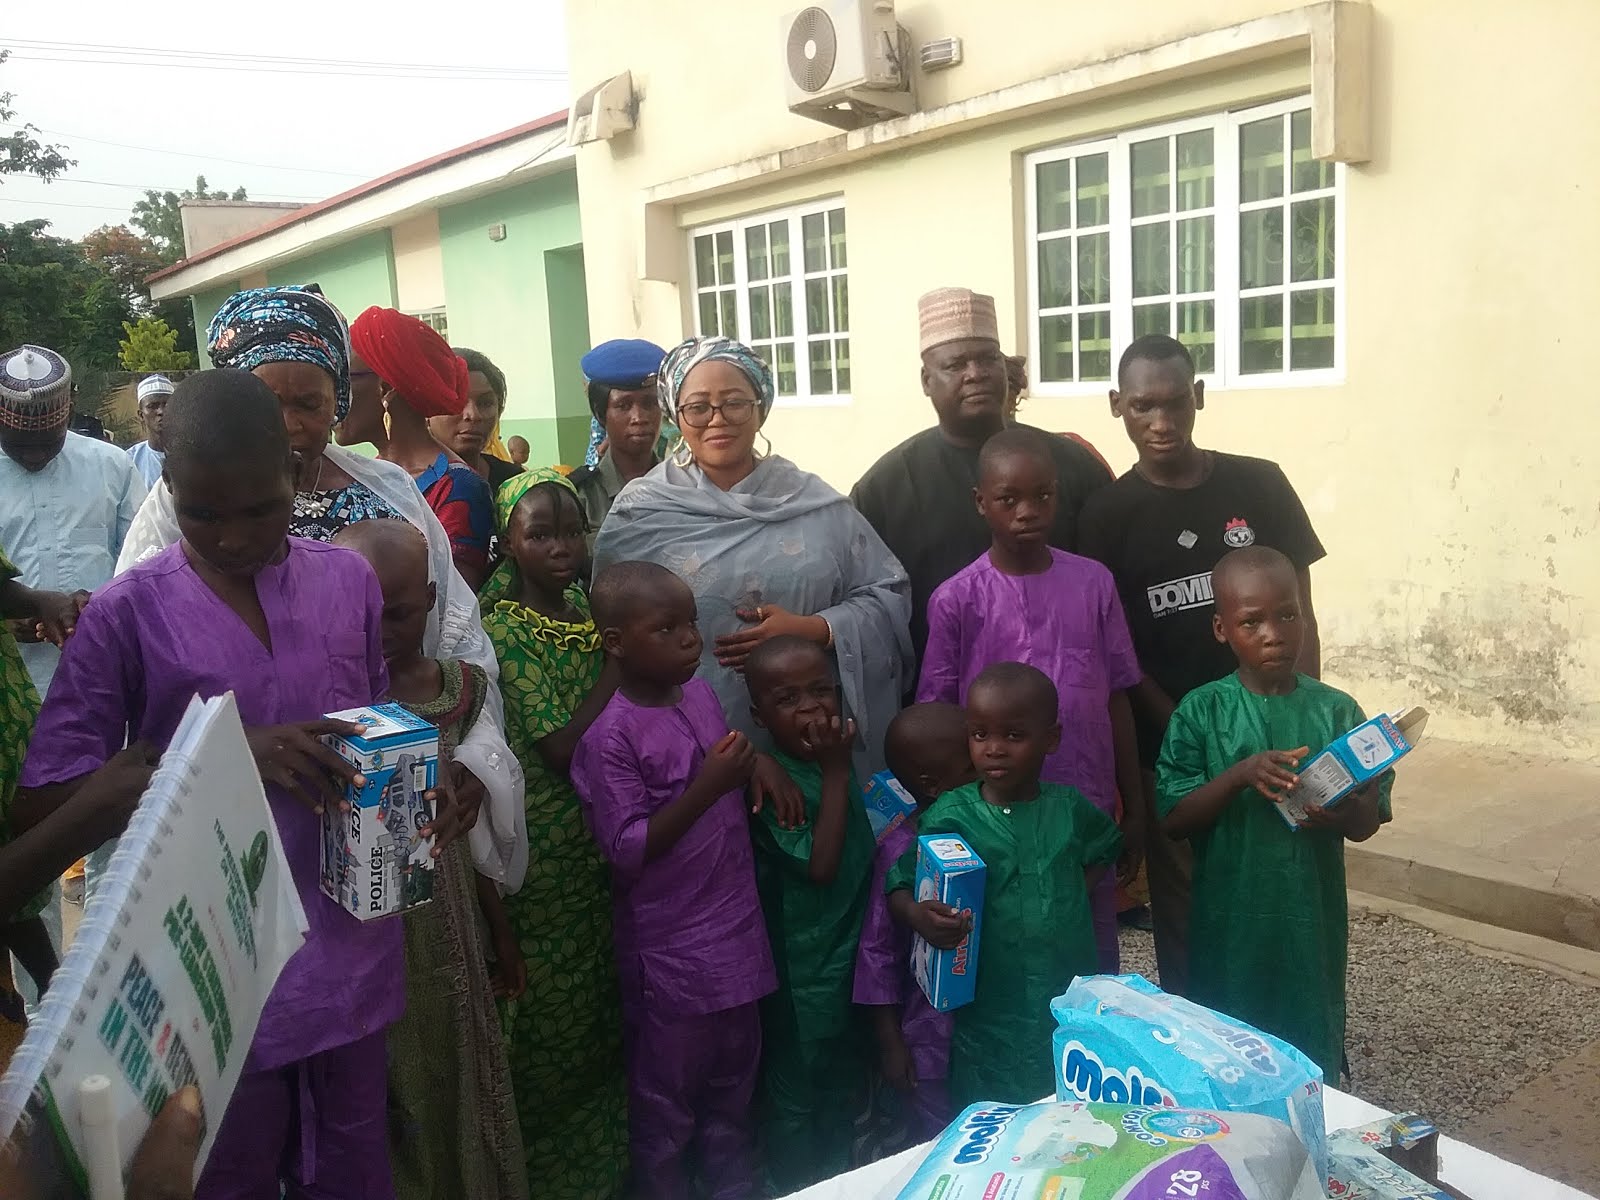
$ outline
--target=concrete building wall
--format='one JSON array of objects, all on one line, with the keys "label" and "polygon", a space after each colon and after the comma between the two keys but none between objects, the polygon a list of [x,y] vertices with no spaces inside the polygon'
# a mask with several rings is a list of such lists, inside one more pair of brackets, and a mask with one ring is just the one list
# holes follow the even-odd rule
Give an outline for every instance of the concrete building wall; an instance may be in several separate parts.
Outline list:
[{"label": "concrete building wall", "polygon": [[267,272],[269,285],[317,283],[328,298],[351,321],[369,306],[392,307],[396,305],[395,270],[389,230],[383,229],[269,268]]},{"label": "concrete building wall", "polygon": [[391,226],[397,305],[402,311],[418,313],[447,307],[439,238],[438,213],[430,210]]},{"label": "concrete building wall", "polygon": [[231,239],[260,228],[301,207],[297,204],[251,201],[186,200],[180,203],[180,215],[186,256],[193,256]]},{"label": "concrete building wall", "polygon": [[[500,366],[508,380],[508,402],[501,428],[504,437],[520,433],[531,444],[530,462],[579,462],[587,442],[587,411],[577,359],[588,345],[581,239],[574,177],[566,174],[499,191],[439,210],[439,236],[452,342],[482,350]],[[504,224],[504,240],[491,240],[490,227]]]},{"label": "concrete building wall", "polygon": [[[1422,700],[1439,714],[1435,732],[1531,750],[1600,757],[1600,518],[1590,446],[1600,419],[1573,391],[1600,293],[1600,235],[1591,204],[1600,173],[1600,128],[1582,118],[1600,96],[1585,50],[1600,36],[1600,8],[1577,0],[1543,0],[1529,7],[1460,0],[1445,20],[1432,6],[1377,0],[1368,68],[1372,120],[1371,159],[1344,168],[1344,367],[1331,385],[1213,388],[1197,432],[1203,444],[1277,459],[1298,487],[1330,555],[1313,573],[1328,674],[1374,710]],[[841,196],[848,215],[853,397],[846,406],[778,409],[768,427],[775,448],[845,489],[879,453],[933,420],[918,383],[915,298],[928,287],[961,283],[996,295],[1003,336],[1022,346],[1029,327],[1023,155],[1037,149],[1310,91],[1310,58],[1301,53],[1248,62],[907,146],[905,150],[800,175],[780,171],[675,205],[679,280],[688,279],[688,228],[799,201]],[[830,129],[786,112],[778,46],[783,0],[716,0],[693,10],[613,0],[568,4],[569,70],[576,88],[630,68],[642,99],[638,131],[578,151],[592,327],[608,336],[644,335],[669,344],[693,324],[683,287],[641,275],[647,189],[829,136]],[[1201,7],[1161,0],[1106,5],[1052,0],[931,1],[898,5],[916,41],[952,34],[965,38],[966,62],[921,80],[923,110],[1285,8],[1282,0],[1232,0]],[[1132,453],[1101,394],[1030,400],[1024,416],[1038,425],[1088,434],[1120,470]],[[1530,21],[1560,37],[1529,37]],[[696,52],[660,54],[667,42]]]}]

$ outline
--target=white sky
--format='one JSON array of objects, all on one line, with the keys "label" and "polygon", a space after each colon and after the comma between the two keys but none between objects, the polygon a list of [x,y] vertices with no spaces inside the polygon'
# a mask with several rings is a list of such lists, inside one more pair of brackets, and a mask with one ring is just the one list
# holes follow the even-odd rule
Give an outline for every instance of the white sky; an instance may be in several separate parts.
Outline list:
[{"label": "white sky", "polygon": [[[0,72],[0,90],[14,93],[15,121],[36,124],[79,164],[48,186],[32,178],[0,177],[0,224],[45,217],[57,236],[77,237],[101,225],[123,223],[146,187],[182,191],[202,172],[211,188],[246,186],[251,199],[316,201],[415,161],[563,108],[568,101],[562,0],[455,0],[428,6],[419,20],[404,7],[346,0],[320,0],[290,9],[188,0],[145,6],[120,0],[18,0],[0,18],[0,47],[13,50]],[[151,55],[115,56],[84,45],[441,67],[516,70],[522,75],[497,78],[419,78],[414,67],[382,77],[248,71],[231,62],[222,70],[157,65]],[[79,46],[71,50],[19,44],[23,40]]]}]

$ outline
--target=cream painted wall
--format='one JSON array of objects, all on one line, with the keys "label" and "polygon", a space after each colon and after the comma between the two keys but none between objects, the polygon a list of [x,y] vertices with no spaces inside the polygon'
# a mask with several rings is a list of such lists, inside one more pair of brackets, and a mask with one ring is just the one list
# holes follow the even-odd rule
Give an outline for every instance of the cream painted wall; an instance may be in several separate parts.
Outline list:
[{"label": "cream painted wall", "polygon": [[440,248],[438,211],[430,209],[413,218],[394,224],[391,229],[396,290],[396,306],[405,312],[418,313],[445,307],[446,301],[443,261]]},{"label": "cream painted wall", "polygon": [[[1600,38],[1600,7],[1581,0],[1540,0],[1529,6],[1458,0],[1446,21],[1433,5],[1377,0],[1372,62],[1373,160],[1346,170],[1346,379],[1335,387],[1214,392],[1199,423],[1202,443],[1279,460],[1299,489],[1330,553],[1313,574],[1329,674],[1375,710],[1420,698],[1438,712],[1437,733],[1600,759],[1600,503],[1597,407],[1587,397],[1587,351],[1600,301],[1600,226],[1593,214],[1600,178],[1600,84],[1585,49]],[[888,446],[932,421],[918,384],[914,298],[932,285],[963,284],[996,294],[1003,330],[1020,345],[1026,324],[1021,154],[1032,148],[1309,89],[1303,55],[1100,102],[816,175],[677,210],[682,227],[801,199],[843,195],[848,215],[855,402],[850,407],[778,411],[768,427],[776,448],[844,489]],[[787,114],[776,64],[781,0],[718,0],[695,8],[590,0],[569,6],[570,74],[577,88],[631,67],[642,98],[637,132],[578,152],[592,328],[672,342],[687,328],[687,310],[675,286],[636,278],[642,188],[828,135],[828,128]],[[899,6],[917,40],[956,34],[966,39],[966,63],[923,81],[923,107],[971,96],[1084,61],[1284,8],[1284,0],[1229,0],[1201,8],[1171,0],[1103,4],[993,0],[980,7],[944,0]],[[1132,455],[1102,399],[1038,400],[1024,411],[1035,424],[1088,434],[1120,470]],[[1528,37],[1530,21],[1560,37]]]}]

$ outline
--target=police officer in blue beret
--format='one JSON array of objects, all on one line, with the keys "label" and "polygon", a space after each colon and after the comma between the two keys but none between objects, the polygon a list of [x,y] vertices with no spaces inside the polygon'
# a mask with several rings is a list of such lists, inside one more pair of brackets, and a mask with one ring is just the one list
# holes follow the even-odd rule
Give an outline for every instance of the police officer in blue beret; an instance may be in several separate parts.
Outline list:
[{"label": "police officer in blue beret", "polygon": [[602,438],[598,460],[573,472],[570,479],[578,491],[589,529],[588,540],[591,555],[596,535],[624,484],[649,472],[660,460],[663,416],[657,393],[657,373],[666,354],[662,347],[643,339],[618,339],[599,344],[582,357],[580,365],[586,379],[589,404]]}]

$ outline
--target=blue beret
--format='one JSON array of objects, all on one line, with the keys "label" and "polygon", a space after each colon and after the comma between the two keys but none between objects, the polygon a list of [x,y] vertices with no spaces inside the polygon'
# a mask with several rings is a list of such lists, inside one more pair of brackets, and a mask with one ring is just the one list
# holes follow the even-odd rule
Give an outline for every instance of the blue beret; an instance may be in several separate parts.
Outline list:
[{"label": "blue beret", "polygon": [[585,354],[579,363],[587,381],[617,388],[638,388],[658,374],[666,353],[663,348],[649,341],[640,339],[617,339],[600,344]]}]

